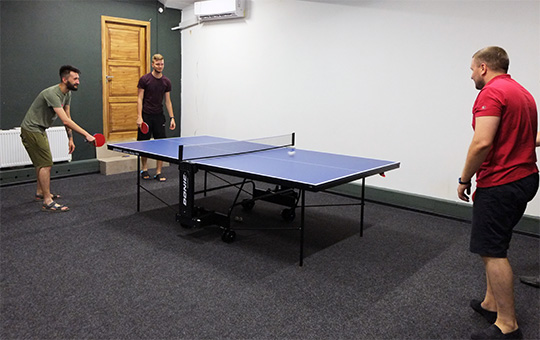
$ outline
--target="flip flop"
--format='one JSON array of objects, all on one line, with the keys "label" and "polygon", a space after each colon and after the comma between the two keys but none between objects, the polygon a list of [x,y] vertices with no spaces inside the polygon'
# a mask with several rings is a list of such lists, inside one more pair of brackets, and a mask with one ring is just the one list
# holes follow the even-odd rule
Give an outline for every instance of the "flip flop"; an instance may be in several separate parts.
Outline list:
[{"label": "flip flop", "polygon": [[[36,194],[35,196],[35,200],[41,200],[45,197],[41,194]],[[61,196],[57,194],[52,194],[52,199],[56,199],[61,198]]]},{"label": "flip flop", "polygon": [[45,204],[42,205],[41,211],[46,212],[66,212],[70,210],[67,206],[58,204],[54,201],[51,202],[51,203],[47,205]]},{"label": "flip flop", "polygon": [[154,179],[160,182],[165,182],[166,180],[166,178],[161,175],[163,174],[156,174],[154,177]]},{"label": "flip flop", "polygon": [[144,180],[148,180],[150,179],[150,175],[149,175],[148,171],[141,171],[141,178]]}]

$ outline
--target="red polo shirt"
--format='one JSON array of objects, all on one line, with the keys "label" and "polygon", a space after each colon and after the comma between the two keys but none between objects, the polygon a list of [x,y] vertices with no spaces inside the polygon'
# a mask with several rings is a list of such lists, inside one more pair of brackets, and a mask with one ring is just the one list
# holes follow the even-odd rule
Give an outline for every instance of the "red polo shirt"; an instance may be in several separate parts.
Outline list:
[{"label": "red polo shirt", "polygon": [[493,142],[493,145],[485,160],[476,174],[477,187],[491,187],[513,182],[538,172],[536,164],[535,140],[538,129],[538,117],[536,104],[531,94],[508,74],[496,76],[485,85],[478,95],[473,107],[473,130],[475,126],[475,118],[482,116],[497,116],[501,118],[498,130]]}]

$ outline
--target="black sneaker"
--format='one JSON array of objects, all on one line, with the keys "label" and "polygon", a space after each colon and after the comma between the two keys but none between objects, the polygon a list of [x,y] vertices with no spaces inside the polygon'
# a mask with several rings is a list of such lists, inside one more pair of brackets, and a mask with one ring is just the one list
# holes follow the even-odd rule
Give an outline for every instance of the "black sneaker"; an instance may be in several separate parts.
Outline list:
[{"label": "black sneaker", "polygon": [[471,334],[471,339],[523,339],[523,334],[519,328],[511,333],[503,334],[501,330],[497,326],[493,324],[488,328],[478,332]]},{"label": "black sneaker", "polygon": [[475,311],[482,315],[490,324],[494,324],[497,318],[497,312],[488,311],[481,306],[482,301],[474,299],[470,301],[470,304],[471,308]]},{"label": "black sneaker", "polygon": [[538,288],[540,288],[540,275],[536,277],[530,276],[521,276],[519,277],[521,282],[528,285]]}]

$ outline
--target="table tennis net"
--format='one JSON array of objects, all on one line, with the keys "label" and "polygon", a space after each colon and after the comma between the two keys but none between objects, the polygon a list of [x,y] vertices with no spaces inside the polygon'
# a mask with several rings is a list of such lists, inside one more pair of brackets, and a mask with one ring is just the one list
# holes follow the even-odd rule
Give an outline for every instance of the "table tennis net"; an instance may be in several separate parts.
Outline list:
[{"label": "table tennis net", "polygon": [[180,146],[179,153],[179,160],[194,160],[212,158],[231,156],[243,154],[252,153],[294,146],[294,133],[292,134],[245,140],[225,140],[221,142],[217,142],[201,144],[187,145]]}]

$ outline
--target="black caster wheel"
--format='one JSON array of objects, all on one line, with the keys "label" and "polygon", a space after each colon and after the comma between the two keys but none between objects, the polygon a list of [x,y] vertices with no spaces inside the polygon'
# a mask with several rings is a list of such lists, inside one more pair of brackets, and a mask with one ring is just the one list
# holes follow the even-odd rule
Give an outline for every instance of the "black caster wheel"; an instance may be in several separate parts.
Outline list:
[{"label": "black caster wheel", "polygon": [[244,199],[241,204],[243,209],[246,211],[250,211],[254,208],[255,202],[253,200],[245,199]]},{"label": "black caster wheel", "polygon": [[236,235],[235,231],[231,230],[227,230],[223,232],[222,237],[222,241],[226,243],[232,243],[235,239]]},{"label": "black caster wheel", "polygon": [[283,209],[281,213],[282,218],[286,221],[289,222],[293,221],[295,218],[296,214],[295,213],[295,209],[293,208],[289,208],[291,209]]}]

